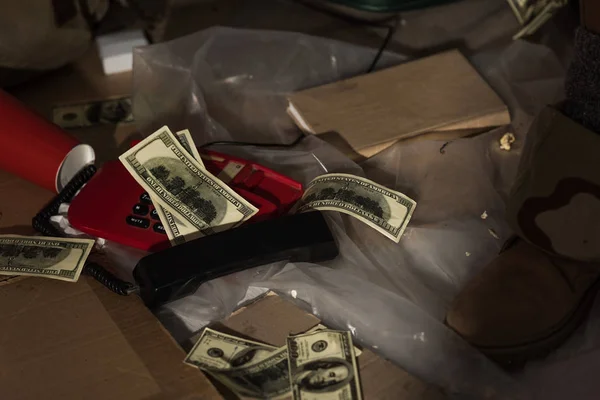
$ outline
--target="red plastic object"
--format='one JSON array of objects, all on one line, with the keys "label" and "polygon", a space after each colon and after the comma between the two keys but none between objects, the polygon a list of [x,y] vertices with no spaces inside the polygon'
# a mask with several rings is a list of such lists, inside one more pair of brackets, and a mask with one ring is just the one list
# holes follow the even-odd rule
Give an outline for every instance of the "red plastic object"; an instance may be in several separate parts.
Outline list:
[{"label": "red plastic object", "polygon": [[4,169],[51,191],[56,192],[58,184],[58,175],[63,162],[72,149],[78,145],[77,141],[57,126],[46,120],[32,111],[12,96],[0,89],[0,169]]},{"label": "red plastic object", "polygon": [[[152,218],[153,205],[144,203],[144,190],[130,175],[120,162],[116,160],[105,163],[102,167],[71,202],[68,213],[69,222],[75,228],[88,234],[144,250],[157,251],[170,246],[167,236],[159,230],[160,220]],[[253,222],[277,217],[287,212],[301,197],[304,191],[301,184],[287,177],[258,164],[239,158],[211,151],[202,151],[201,155],[207,170],[220,179],[260,210],[247,222]],[[137,218],[147,228],[130,225],[127,221],[128,217]]]}]

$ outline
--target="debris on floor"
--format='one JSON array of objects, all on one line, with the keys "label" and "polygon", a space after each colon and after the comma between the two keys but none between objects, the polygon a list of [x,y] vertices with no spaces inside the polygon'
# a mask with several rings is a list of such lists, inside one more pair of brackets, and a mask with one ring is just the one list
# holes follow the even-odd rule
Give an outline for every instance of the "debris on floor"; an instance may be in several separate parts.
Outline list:
[{"label": "debris on floor", "polygon": [[512,133],[505,133],[500,140],[500,147],[501,149],[506,151],[510,151],[512,147],[512,145],[516,140],[515,135]]}]

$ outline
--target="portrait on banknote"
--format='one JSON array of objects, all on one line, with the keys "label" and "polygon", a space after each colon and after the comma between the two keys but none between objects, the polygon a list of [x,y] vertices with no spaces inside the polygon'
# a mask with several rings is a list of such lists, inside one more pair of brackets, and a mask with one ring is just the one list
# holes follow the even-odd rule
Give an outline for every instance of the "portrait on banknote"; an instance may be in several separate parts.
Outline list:
[{"label": "portrait on banknote", "polygon": [[353,379],[353,366],[345,360],[338,358],[324,358],[301,365],[295,375],[295,383],[302,391],[315,393],[328,392],[333,392],[347,385]]}]

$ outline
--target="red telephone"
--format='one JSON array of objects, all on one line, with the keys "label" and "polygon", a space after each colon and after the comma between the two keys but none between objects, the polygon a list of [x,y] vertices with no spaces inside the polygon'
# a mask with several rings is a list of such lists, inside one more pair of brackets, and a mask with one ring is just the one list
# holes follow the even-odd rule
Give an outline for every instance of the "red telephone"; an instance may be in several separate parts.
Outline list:
[{"label": "red telephone", "polygon": [[[102,167],[72,200],[68,213],[69,222],[75,228],[90,235],[113,241],[144,250],[153,251],[161,250],[170,246],[167,236],[149,197],[118,160],[105,163]],[[235,191],[260,210],[248,222],[254,222],[277,217],[286,213],[303,196],[303,188],[300,183],[263,166],[246,160],[221,153],[199,149],[202,159],[207,170],[225,182]]]}]

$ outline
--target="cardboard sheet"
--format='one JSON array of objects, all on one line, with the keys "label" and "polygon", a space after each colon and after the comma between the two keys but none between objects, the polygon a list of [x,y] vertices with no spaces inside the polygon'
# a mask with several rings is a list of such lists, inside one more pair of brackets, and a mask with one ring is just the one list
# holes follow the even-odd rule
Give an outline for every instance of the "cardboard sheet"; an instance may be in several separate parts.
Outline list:
[{"label": "cardboard sheet", "polygon": [[357,155],[369,157],[390,146],[398,140],[411,138],[424,134],[435,134],[428,138],[450,140],[469,135],[494,127],[510,123],[510,117],[506,105],[459,51],[453,50],[372,73],[298,92],[290,96],[288,113],[300,128],[308,133],[317,134],[337,147],[352,158],[357,159]]},{"label": "cardboard sheet", "polygon": [[[135,400],[182,399],[220,399],[214,388],[199,370],[187,367],[182,362],[185,354],[158,321],[136,296],[124,297],[116,295],[89,277],[82,276],[77,284],[40,278],[1,276],[0,281],[0,385],[1,398],[14,400],[43,399],[128,399]],[[0,198],[0,233],[33,234],[30,225],[31,218],[54,194],[8,174],[0,171],[0,186],[3,194]]]}]

